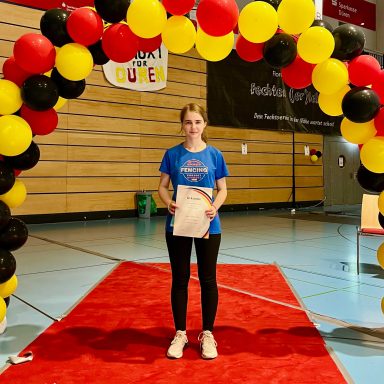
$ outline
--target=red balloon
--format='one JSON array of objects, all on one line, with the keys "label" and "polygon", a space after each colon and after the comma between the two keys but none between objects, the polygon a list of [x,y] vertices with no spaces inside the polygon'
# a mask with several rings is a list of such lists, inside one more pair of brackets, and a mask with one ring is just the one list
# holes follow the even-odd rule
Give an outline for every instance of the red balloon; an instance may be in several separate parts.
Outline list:
[{"label": "red balloon", "polygon": [[236,26],[238,20],[239,14],[237,3],[233,0],[201,0],[198,5],[196,13],[196,17],[199,25],[206,34],[213,36],[223,36],[233,31]]},{"label": "red balloon", "polygon": [[380,98],[380,103],[383,104],[384,104],[384,70],[381,70],[377,75],[374,80],[373,80],[371,89],[375,91],[378,95]]},{"label": "red balloon", "polygon": [[305,62],[298,54],[294,61],[289,65],[281,69],[282,78],[285,84],[286,84],[292,88],[297,89],[302,89],[308,87],[312,82],[312,73],[315,66],[316,65]]},{"label": "red balloon", "polygon": [[239,34],[237,38],[236,45],[236,50],[239,57],[246,61],[251,62],[255,62],[262,59],[263,57],[263,53],[264,43],[254,43],[250,42],[243,37],[243,36]]},{"label": "red balloon", "polygon": [[374,123],[376,130],[377,131],[376,136],[384,136],[384,107],[381,107],[380,111],[379,109],[379,112],[374,119]]},{"label": "red balloon", "polygon": [[155,51],[160,48],[160,47],[162,43],[162,39],[161,34],[152,38],[146,38],[138,37],[138,49],[139,51],[149,53]]},{"label": "red balloon", "polygon": [[32,130],[33,134],[40,135],[46,135],[54,131],[58,124],[58,116],[56,110],[52,108],[44,111],[39,111],[33,110],[29,108],[23,104],[20,110],[20,114],[22,118],[26,120],[30,126]]},{"label": "red balloon", "polygon": [[5,79],[13,82],[20,87],[21,87],[25,80],[33,74],[30,73],[25,71],[19,66],[17,64],[13,56],[12,56],[6,60],[3,65],[3,74]]},{"label": "red balloon", "polygon": [[365,86],[370,85],[379,73],[381,68],[380,63],[373,56],[367,55],[360,55],[355,58],[349,62],[348,68],[349,78],[351,83],[357,86]]},{"label": "red balloon", "polygon": [[93,10],[89,8],[83,7],[85,8],[78,8],[72,11],[66,22],[66,26],[68,33],[72,39],[76,42],[85,46],[92,45],[99,41],[102,35],[104,30],[103,21],[101,17]]},{"label": "red balloon", "polygon": [[162,3],[166,10],[168,12],[173,15],[179,15],[177,16],[184,15],[191,11],[195,3],[195,0],[163,0]]},{"label": "red balloon", "polygon": [[13,50],[13,55],[18,66],[19,66],[25,71],[34,74],[39,74],[47,72],[52,69],[55,63],[56,53],[55,48],[48,38],[42,35],[35,33],[29,33],[22,36],[15,42]]},{"label": "red balloon", "polygon": [[316,149],[311,149],[310,152],[310,156],[315,155],[317,151]]},{"label": "red balloon", "polygon": [[105,30],[102,39],[102,46],[103,50],[107,56],[113,61],[120,63],[127,62],[134,58],[137,53],[139,41],[137,36],[132,32],[128,25],[121,23],[116,23],[111,26]]}]

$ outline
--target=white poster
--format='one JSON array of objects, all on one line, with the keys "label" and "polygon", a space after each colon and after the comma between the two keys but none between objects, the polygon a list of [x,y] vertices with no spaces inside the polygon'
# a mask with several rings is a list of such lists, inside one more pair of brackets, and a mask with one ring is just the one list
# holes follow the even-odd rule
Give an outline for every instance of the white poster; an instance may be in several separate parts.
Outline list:
[{"label": "white poster", "polygon": [[108,81],[115,86],[138,91],[153,91],[162,89],[166,87],[168,60],[168,49],[162,44],[159,49],[151,53],[147,53],[139,51],[136,55],[134,59],[126,63],[118,63],[110,61],[102,67]]}]

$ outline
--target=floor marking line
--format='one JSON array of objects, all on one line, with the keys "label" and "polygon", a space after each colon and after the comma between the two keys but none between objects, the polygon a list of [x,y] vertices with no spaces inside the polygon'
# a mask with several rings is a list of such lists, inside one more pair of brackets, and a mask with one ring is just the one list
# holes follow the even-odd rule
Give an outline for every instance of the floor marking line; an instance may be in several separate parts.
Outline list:
[{"label": "floor marking line", "polygon": [[[234,247],[220,248],[226,250],[242,248],[259,247],[267,245],[275,245],[300,242],[315,240],[326,239],[330,238],[339,237],[336,235],[329,235],[331,236],[319,237],[304,239],[290,240],[284,241],[280,241],[278,242],[271,240],[271,242],[261,244],[247,245],[236,247]],[[268,240],[270,239],[265,239]]]},{"label": "floor marking line", "polygon": [[61,246],[68,248],[69,248],[82,252],[94,255],[100,257],[115,261],[122,261],[125,259],[121,259],[103,254],[95,251],[87,250],[83,248],[71,245],[57,241],[42,237],[34,235],[30,235],[30,237],[31,237],[44,241]]},{"label": "floor marking line", "polygon": [[34,309],[40,313],[54,321],[58,321],[60,319],[53,317],[45,312],[41,310],[35,306],[24,300],[14,294],[11,295],[20,301]]},{"label": "floor marking line", "polygon": [[103,262],[105,263],[89,265],[73,267],[74,268],[64,268],[53,270],[40,271],[27,273],[22,273],[17,275],[18,277],[23,276],[29,276],[36,275],[44,273],[51,273],[65,271],[77,270],[78,269],[91,268],[109,265],[114,263],[110,262]]}]

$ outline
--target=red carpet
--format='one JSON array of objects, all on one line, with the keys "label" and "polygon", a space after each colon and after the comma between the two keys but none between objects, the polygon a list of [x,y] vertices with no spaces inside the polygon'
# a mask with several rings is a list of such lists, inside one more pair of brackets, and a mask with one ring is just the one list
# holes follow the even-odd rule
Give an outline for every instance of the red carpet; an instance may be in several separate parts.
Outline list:
[{"label": "red carpet", "polygon": [[[0,377],[0,383],[19,384],[78,384],[151,383],[159,384],[180,383],[213,383],[217,384],[240,383],[315,383],[340,384],[346,382],[325,347],[322,338],[303,312],[265,301],[225,288],[220,288],[219,308],[215,331],[219,354],[217,360],[207,361],[200,359],[197,337],[201,326],[198,282],[191,279],[190,290],[188,333],[190,343],[181,360],[170,360],[165,357],[165,352],[174,333],[169,301],[170,273],[152,267],[127,262],[120,265],[103,281],[63,320],[54,324],[25,349],[34,352],[35,357],[32,362],[10,367]],[[293,293],[276,266],[241,265],[218,265],[219,283],[288,303],[298,305]],[[155,265],[168,270],[167,264]]]}]

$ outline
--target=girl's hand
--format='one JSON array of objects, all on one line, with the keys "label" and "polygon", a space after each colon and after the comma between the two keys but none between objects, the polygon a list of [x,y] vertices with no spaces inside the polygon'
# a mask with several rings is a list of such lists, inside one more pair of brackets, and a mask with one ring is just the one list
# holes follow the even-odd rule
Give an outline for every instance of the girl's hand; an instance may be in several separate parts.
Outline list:
[{"label": "girl's hand", "polygon": [[170,214],[173,215],[175,214],[175,209],[178,208],[178,207],[174,201],[172,200],[171,200],[167,207]]},{"label": "girl's hand", "polygon": [[211,205],[210,209],[206,210],[205,212],[207,216],[210,220],[211,222],[214,219],[217,214],[217,210],[215,206],[213,205]]}]

